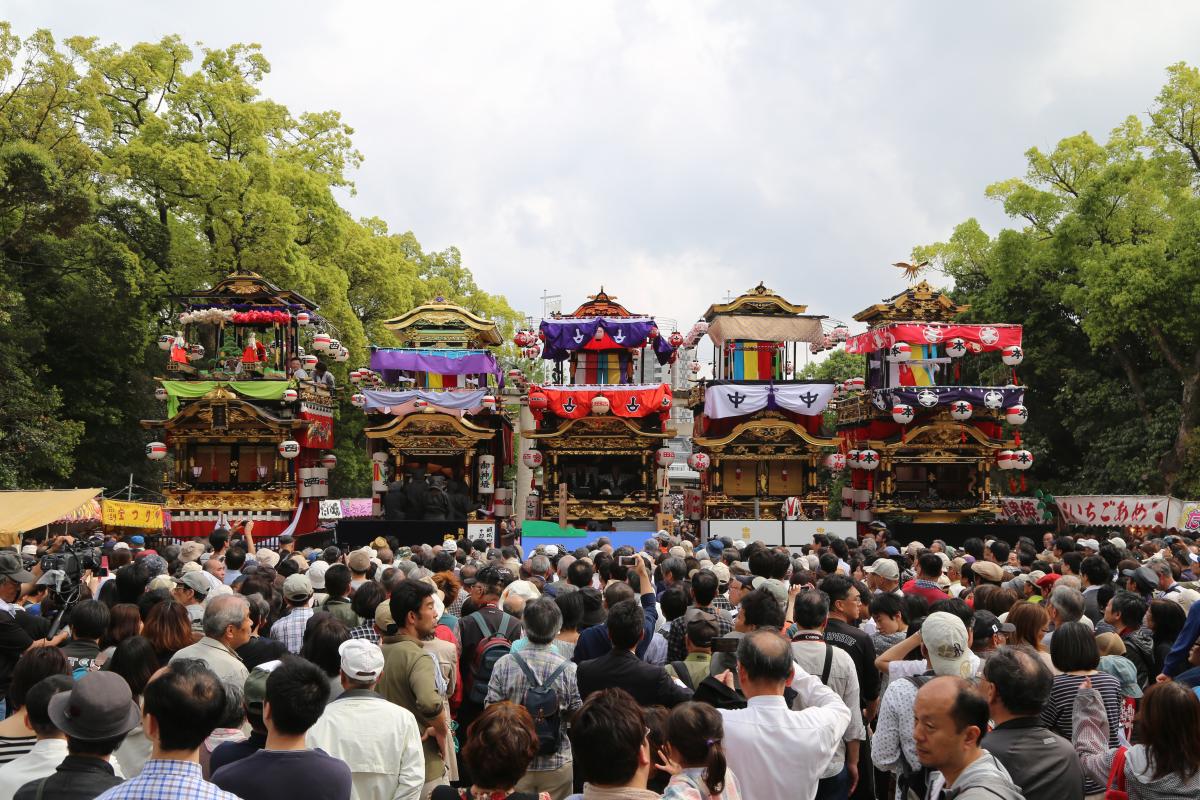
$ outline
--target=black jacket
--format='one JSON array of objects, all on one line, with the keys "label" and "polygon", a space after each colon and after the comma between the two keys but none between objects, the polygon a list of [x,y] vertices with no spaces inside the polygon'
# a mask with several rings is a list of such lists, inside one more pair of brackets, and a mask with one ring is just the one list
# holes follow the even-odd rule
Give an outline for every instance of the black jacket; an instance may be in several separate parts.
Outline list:
[{"label": "black jacket", "polygon": [[29,782],[18,789],[13,800],[33,800],[37,797],[40,789],[43,800],[92,800],[109,789],[120,784],[122,780],[116,777],[110,764],[98,758],[68,755],[52,775]]},{"label": "black jacket", "polygon": [[630,693],[641,706],[661,705],[669,707],[692,699],[693,692],[672,680],[663,667],[642,661],[628,650],[614,650],[600,657],[581,663],[577,670],[577,679],[580,696],[585,699],[591,693],[609,688],[620,688]]},{"label": "black jacket", "polygon": [[1083,778],[1078,758],[1071,743],[1042,725],[1037,715],[1013,719],[999,725],[983,737],[980,745],[998,759],[1027,800],[1080,800],[1084,797]]}]

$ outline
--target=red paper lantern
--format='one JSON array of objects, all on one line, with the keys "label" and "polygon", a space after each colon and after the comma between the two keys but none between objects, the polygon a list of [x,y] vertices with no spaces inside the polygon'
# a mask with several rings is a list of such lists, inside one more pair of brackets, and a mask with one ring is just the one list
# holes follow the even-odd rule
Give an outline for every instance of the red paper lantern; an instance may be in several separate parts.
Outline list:
[{"label": "red paper lantern", "polygon": [[534,392],[529,394],[528,399],[528,405],[531,410],[538,411],[545,410],[549,405],[548,397],[545,393],[539,392]]},{"label": "red paper lantern", "polygon": [[684,336],[678,331],[673,331],[667,342],[674,348],[678,348],[684,344]]}]

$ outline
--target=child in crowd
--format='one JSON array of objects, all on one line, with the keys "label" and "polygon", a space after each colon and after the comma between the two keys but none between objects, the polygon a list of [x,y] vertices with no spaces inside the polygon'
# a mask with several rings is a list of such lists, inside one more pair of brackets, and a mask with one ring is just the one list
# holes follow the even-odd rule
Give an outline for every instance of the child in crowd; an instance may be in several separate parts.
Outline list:
[{"label": "child in crowd", "polygon": [[727,766],[723,745],[723,727],[721,714],[708,704],[696,702],[686,702],[673,708],[667,717],[666,746],[658,750],[661,761],[657,768],[672,775],[663,795],[663,800],[742,800],[736,776]]}]

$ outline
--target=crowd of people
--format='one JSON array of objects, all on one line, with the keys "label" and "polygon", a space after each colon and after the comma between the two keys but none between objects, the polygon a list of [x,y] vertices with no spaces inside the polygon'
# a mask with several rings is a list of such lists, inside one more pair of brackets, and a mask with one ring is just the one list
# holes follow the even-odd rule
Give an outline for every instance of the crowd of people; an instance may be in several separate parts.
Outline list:
[{"label": "crowd of people", "polygon": [[66,539],[0,551],[0,798],[244,800],[546,799],[799,800],[1095,800],[1114,790],[1136,800],[1200,798],[1200,566],[1200,542],[1163,530],[1132,538],[969,539],[957,548],[940,541],[901,543],[876,522],[856,541],[820,537],[802,552],[729,538],[698,543],[660,530],[636,552],[600,537],[573,551],[551,544],[532,549],[458,540],[406,549],[383,537],[359,549],[315,548],[282,536],[274,549],[256,547],[251,526],[153,550],[139,537],[104,542],[107,570],[81,573],[77,584],[41,567]]}]

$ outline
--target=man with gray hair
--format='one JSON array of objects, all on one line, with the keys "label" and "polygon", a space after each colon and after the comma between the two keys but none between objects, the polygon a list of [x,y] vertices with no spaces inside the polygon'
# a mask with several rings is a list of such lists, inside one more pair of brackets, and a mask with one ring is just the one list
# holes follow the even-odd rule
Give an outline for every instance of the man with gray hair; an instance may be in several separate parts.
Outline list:
[{"label": "man with gray hair", "polygon": [[211,599],[205,609],[203,620],[204,637],[194,644],[177,651],[171,659],[171,663],[184,659],[199,659],[225,684],[243,688],[249,672],[236,650],[250,640],[252,627],[249,604],[245,597],[238,595],[223,595]]},{"label": "man with gray hair", "polygon": [[582,705],[576,677],[576,666],[552,645],[562,626],[562,614],[555,599],[540,597],[525,604],[523,619],[528,646],[521,650],[501,657],[492,670],[485,705],[506,700],[529,707],[540,698],[549,703],[548,694],[552,691],[557,700],[557,713],[536,715],[540,745],[539,751],[515,789],[533,794],[548,792],[554,800],[561,800],[571,793],[573,778],[572,752],[565,728],[566,717]]},{"label": "man with gray hair", "polygon": [[1200,594],[1194,590],[1180,585],[1176,580],[1172,567],[1167,561],[1160,558],[1154,558],[1145,563],[1158,577],[1158,585],[1153,597],[1157,599],[1167,599],[1178,603],[1183,609],[1185,613],[1189,611],[1193,603],[1200,598]]},{"label": "man with gray hair", "polygon": [[1061,585],[1061,578],[1054,587],[1048,599],[1043,605],[1049,616],[1052,627],[1043,639],[1043,643],[1048,649],[1053,636],[1053,632],[1069,622],[1083,622],[1093,628],[1091,621],[1084,618],[1084,599],[1082,594],[1079,590],[1066,586]]}]

